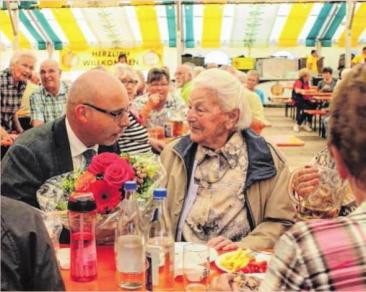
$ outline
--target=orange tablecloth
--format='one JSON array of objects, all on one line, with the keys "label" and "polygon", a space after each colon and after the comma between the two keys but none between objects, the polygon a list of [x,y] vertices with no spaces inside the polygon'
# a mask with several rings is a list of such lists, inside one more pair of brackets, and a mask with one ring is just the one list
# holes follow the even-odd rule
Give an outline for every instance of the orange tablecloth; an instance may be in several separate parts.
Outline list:
[{"label": "orange tablecloth", "polygon": [[[72,281],[70,277],[70,270],[61,270],[62,277],[64,280],[67,291],[119,291],[123,290],[118,286],[114,255],[113,246],[97,246],[97,276],[96,280],[89,282],[84,282],[84,283]],[[174,287],[172,287],[172,291],[184,291],[183,282],[182,276],[176,277]],[[214,277],[220,273],[213,262],[211,265],[211,273],[210,277]]]},{"label": "orange tablecloth", "polygon": [[269,136],[265,138],[269,139],[267,140],[275,144],[276,146],[281,147],[297,147],[304,146],[305,144],[305,142],[299,138],[293,135],[279,135],[275,136]]}]

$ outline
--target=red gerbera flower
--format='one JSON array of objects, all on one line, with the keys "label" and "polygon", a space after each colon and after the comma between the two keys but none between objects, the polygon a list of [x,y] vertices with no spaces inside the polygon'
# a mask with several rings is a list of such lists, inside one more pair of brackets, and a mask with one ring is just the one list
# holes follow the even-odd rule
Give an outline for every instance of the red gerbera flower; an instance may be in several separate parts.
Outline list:
[{"label": "red gerbera flower", "polygon": [[96,202],[97,208],[97,212],[101,214],[104,214],[109,213],[114,210],[120,201],[121,199],[121,195],[118,189],[114,188],[109,185],[103,180],[98,180],[91,184],[91,188],[90,188],[94,196],[94,198]]}]

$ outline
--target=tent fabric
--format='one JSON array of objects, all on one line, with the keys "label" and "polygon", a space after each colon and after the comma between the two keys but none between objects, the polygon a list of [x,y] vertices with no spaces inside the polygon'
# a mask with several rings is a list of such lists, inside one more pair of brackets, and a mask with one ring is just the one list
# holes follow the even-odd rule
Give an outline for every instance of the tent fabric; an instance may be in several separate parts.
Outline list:
[{"label": "tent fabric", "polygon": [[[346,2],[295,3],[234,4],[230,1],[222,0],[213,4],[203,0],[198,4],[184,0],[181,5],[183,45],[187,48],[201,47],[206,48],[233,47],[265,47],[270,46],[291,47],[302,45],[315,46],[318,41],[324,46],[345,46]],[[68,1],[21,1],[19,12],[19,47],[45,49],[50,42],[56,50],[70,48],[76,50],[82,50],[89,47],[100,48],[155,48],[165,46],[176,47],[177,43],[176,31],[177,19],[176,11],[177,7],[174,1],[166,0],[157,2],[152,0],[143,1],[132,0],[129,5],[109,7],[82,8],[64,7]],[[363,45],[366,40],[366,2],[357,2],[353,19],[351,41],[352,46]],[[0,42],[10,49],[14,39],[8,10],[0,10]]]}]

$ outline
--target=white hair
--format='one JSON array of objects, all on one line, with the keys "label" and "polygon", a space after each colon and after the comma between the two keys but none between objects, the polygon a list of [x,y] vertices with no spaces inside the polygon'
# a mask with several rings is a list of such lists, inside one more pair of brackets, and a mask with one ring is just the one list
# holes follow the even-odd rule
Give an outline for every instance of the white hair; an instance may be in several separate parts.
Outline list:
[{"label": "white hair", "polygon": [[10,60],[10,66],[17,63],[24,57],[28,57],[33,59],[36,64],[37,59],[35,54],[34,52],[30,50],[22,49],[23,50],[19,50],[14,53]]},{"label": "white hair", "polygon": [[193,80],[192,89],[198,88],[207,89],[215,93],[217,99],[219,103],[222,107],[224,111],[230,111],[235,109],[239,109],[240,113],[239,119],[236,125],[236,130],[241,130],[249,127],[252,119],[251,112],[248,101],[244,94],[244,88],[237,78],[236,78],[231,74],[223,70],[214,68],[213,69],[209,69],[202,72]]},{"label": "white hair", "polygon": [[123,77],[127,75],[132,77],[133,78],[137,79],[138,78],[136,73],[135,70],[130,67],[126,64],[117,63],[110,68],[110,73],[114,76],[118,78]]}]

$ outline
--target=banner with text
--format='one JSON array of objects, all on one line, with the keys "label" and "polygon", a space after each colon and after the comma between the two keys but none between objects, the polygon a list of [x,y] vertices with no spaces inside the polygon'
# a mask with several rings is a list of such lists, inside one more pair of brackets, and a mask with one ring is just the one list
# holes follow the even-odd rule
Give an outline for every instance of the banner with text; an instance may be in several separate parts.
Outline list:
[{"label": "banner with text", "polygon": [[134,49],[92,49],[80,51],[75,51],[68,49],[63,49],[60,54],[60,62],[62,71],[81,70],[87,70],[99,67],[103,67],[107,68],[117,63],[118,61],[118,56],[122,53],[126,54],[129,65],[137,69],[144,70],[149,70],[150,68],[162,66],[162,59],[163,49],[155,49],[151,50],[140,48]]}]

